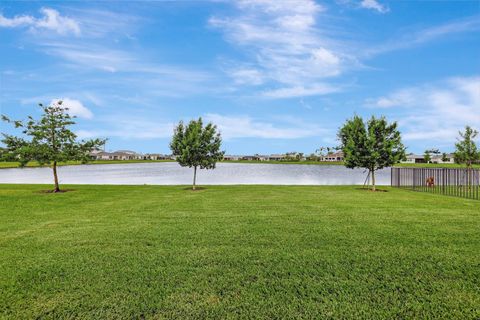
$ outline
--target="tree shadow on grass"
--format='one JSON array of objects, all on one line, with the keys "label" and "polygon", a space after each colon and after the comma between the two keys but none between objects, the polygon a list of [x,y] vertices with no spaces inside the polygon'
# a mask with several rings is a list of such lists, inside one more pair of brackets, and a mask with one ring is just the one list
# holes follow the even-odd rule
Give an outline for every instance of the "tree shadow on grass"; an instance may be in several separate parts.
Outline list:
[{"label": "tree shadow on grass", "polygon": [[75,191],[77,190],[71,189],[63,189],[58,191],[52,190],[39,190],[34,193],[47,194],[57,194],[70,192]]},{"label": "tree shadow on grass", "polygon": [[374,191],[372,189],[368,188],[365,188],[359,187],[354,189],[359,190],[367,191],[371,192],[389,192],[389,190],[381,189],[377,189]]}]

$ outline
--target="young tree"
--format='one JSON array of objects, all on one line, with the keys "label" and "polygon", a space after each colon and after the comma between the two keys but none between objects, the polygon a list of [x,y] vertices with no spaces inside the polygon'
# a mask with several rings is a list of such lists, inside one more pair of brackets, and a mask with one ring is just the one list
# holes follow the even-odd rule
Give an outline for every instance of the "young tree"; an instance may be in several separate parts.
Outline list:
[{"label": "young tree", "polygon": [[309,161],[319,161],[319,157],[318,155],[314,153],[311,153],[305,158]]},{"label": "young tree", "polygon": [[443,152],[445,153],[442,153],[442,159],[441,157],[442,162],[447,162],[449,159],[447,153]]},{"label": "young tree", "polygon": [[173,137],[170,146],[171,150],[177,161],[182,166],[194,167],[194,172],[192,189],[195,190],[196,186],[196,178],[197,166],[201,169],[214,169],[217,161],[222,161],[225,151],[220,151],[221,143],[222,142],[220,133],[217,132],[217,127],[210,122],[204,127],[201,117],[197,120],[193,120],[186,126],[181,121],[175,129]]},{"label": "young tree", "polygon": [[293,151],[291,152],[287,152],[285,155],[285,161],[295,161],[297,160],[297,156],[298,152]]},{"label": "young tree", "polygon": [[431,162],[432,158],[429,150],[426,150],[424,153],[424,160],[426,164],[427,162],[427,164]]},{"label": "young tree", "polygon": [[27,122],[19,121],[14,121],[3,115],[2,120],[12,124],[17,128],[21,128],[23,136],[19,137],[3,133],[3,139],[2,141],[5,146],[3,153],[3,158],[18,161],[21,167],[25,166],[29,161],[36,161],[42,165],[47,164],[52,166],[55,186],[54,192],[60,192],[57,170],[57,163],[62,162],[76,160],[84,163],[90,160],[90,152],[104,144],[105,140],[98,139],[78,142],[77,136],[68,128],[75,123],[72,118],[68,113],[68,107],[62,106],[62,100],[58,102],[48,106],[39,104],[43,111],[41,118],[36,120],[29,116]]},{"label": "young tree", "polygon": [[459,132],[460,138],[458,138],[458,142],[455,144],[456,148],[454,155],[455,162],[461,164],[466,164],[467,168],[471,168],[473,163],[480,160],[480,153],[475,142],[475,140],[478,134],[477,130],[473,129],[469,126],[465,126],[465,132]]},{"label": "young tree", "polygon": [[380,169],[391,166],[405,158],[405,148],[401,141],[401,135],[397,128],[397,122],[389,124],[384,117],[378,118],[372,117],[366,124],[361,117],[355,115],[352,119],[348,120],[339,131],[338,136],[341,143],[340,149],[344,152],[344,163],[347,168],[366,168],[369,172],[372,183],[372,190],[376,192],[375,172]]},{"label": "young tree", "polygon": [[429,150],[425,150],[424,155],[424,160],[427,164],[428,163],[432,162],[432,154],[436,156],[438,156],[440,153],[441,152],[437,149],[427,149]]}]

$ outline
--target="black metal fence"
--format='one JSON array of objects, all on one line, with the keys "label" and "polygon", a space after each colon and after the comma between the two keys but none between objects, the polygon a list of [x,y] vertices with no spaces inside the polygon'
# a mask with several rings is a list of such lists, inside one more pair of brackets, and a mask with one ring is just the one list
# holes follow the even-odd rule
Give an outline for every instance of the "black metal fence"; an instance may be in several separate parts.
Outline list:
[{"label": "black metal fence", "polygon": [[397,187],[419,191],[466,198],[480,200],[480,169],[475,169],[457,168],[453,169],[449,168],[392,168],[391,175],[391,183],[393,187]]}]

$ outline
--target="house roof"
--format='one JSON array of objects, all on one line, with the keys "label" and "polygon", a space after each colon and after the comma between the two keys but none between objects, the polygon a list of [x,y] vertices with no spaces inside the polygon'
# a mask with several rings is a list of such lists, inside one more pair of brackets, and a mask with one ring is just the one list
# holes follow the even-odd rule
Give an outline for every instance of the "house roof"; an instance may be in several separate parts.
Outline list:
[{"label": "house roof", "polygon": [[418,158],[423,159],[424,157],[425,156],[421,155],[410,154],[405,157],[408,159],[420,159]]},{"label": "house roof", "polygon": [[341,151],[338,151],[333,153],[329,153],[324,157],[343,157],[344,155],[345,154]]},{"label": "house roof", "polygon": [[135,152],[130,150],[118,150],[113,153],[121,154],[120,153],[124,154],[137,155],[139,154]]}]

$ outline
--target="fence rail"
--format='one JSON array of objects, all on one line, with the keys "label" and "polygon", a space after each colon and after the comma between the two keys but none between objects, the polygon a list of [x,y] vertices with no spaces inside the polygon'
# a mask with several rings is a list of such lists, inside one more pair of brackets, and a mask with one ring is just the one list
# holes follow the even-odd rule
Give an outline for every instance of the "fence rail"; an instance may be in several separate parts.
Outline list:
[{"label": "fence rail", "polygon": [[404,188],[419,191],[466,198],[480,200],[480,169],[475,169],[457,168],[453,169],[449,168],[392,168],[391,175],[391,181],[392,187]]}]

